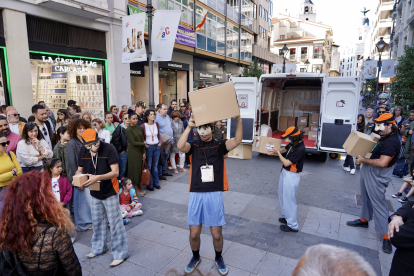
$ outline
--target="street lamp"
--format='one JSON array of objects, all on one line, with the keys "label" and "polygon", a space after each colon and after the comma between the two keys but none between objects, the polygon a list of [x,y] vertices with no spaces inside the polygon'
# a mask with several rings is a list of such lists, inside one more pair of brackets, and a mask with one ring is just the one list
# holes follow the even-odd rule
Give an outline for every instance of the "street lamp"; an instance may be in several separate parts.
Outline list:
[{"label": "street lamp", "polygon": [[305,72],[308,72],[308,68],[310,64],[310,61],[309,63],[308,58],[304,63],[306,67],[306,69],[307,71]]},{"label": "street lamp", "polygon": [[375,107],[376,106],[378,99],[378,93],[379,79],[381,68],[381,55],[385,48],[388,44],[383,40],[383,37],[380,37],[380,40],[376,45],[377,50],[379,54],[379,60],[377,64],[378,69],[378,73],[376,87],[374,102]]},{"label": "street lamp", "polygon": [[285,65],[286,63],[286,57],[285,57],[289,50],[289,47],[288,49],[285,43],[282,49],[281,48],[283,55],[284,60],[283,63],[283,73],[285,73],[286,69]]}]

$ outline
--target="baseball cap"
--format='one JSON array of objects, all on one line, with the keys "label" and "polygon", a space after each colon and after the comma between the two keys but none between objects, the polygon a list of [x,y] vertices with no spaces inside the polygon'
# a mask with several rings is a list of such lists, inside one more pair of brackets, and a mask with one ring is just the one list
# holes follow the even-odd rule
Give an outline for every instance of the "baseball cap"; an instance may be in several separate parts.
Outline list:
[{"label": "baseball cap", "polygon": [[385,113],[378,117],[379,118],[374,119],[374,121],[376,124],[380,124],[384,123],[385,124],[395,123],[396,121],[394,117],[391,113]]},{"label": "baseball cap", "polygon": [[83,144],[85,145],[95,143],[99,141],[99,137],[97,131],[93,129],[89,128],[82,133]]},{"label": "baseball cap", "polygon": [[301,131],[296,127],[293,126],[289,127],[286,131],[281,137],[283,139],[293,136],[295,136],[301,134]]},{"label": "baseball cap", "polygon": [[145,108],[146,108],[146,103],[142,101],[138,101],[136,105],[137,107],[141,106]]}]

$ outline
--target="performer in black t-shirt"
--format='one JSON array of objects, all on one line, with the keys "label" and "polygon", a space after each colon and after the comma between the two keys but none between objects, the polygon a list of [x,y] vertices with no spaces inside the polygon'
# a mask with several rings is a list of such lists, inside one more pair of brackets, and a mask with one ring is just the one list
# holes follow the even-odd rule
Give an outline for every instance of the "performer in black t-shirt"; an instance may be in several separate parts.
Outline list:
[{"label": "performer in black t-shirt", "polygon": [[192,258],[184,270],[186,274],[193,272],[201,260],[199,252],[200,246],[200,236],[202,228],[202,224],[210,228],[216,255],[215,259],[218,272],[222,275],[227,275],[229,268],[225,265],[222,255],[223,242],[222,227],[225,223],[223,197],[222,192],[228,190],[228,184],[224,156],[231,150],[235,148],[241,143],[243,134],[241,116],[236,117],[237,122],[237,126],[234,138],[227,140],[216,140],[212,138],[212,133],[214,128],[213,124],[208,124],[197,127],[200,140],[188,143],[187,140],[191,131],[195,126],[194,118],[192,115],[186,128],[181,136],[177,144],[179,150],[185,153],[189,153],[191,159],[190,182],[190,194],[187,223],[190,230],[190,244],[193,254]]},{"label": "performer in black t-shirt", "polygon": [[118,154],[114,146],[99,140],[97,132],[93,129],[88,129],[83,132],[82,137],[84,146],[80,149],[78,158],[79,162],[76,174],[86,174],[89,178],[82,186],[87,187],[97,182],[100,183],[100,191],[90,191],[92,197],[92,201],[91,205],[93,230],[91,253],[86,255],[89,259],[105,253],[108,249],[107,242],[107,236],[108,232],[107,221],[110,225],[111,243],[112,254],[114,259],[110,266],[116,266],[120,264],[129,256],[128,249],[126,232],[120,210],[118,197],[119,189],[117,177],[119,172],[118,160]]},{"label": "performer in black t-shirt", "polygon": [[392,253],[392,247],[388,235],[388,220],[389,212],[385,197],[385,193],[391,179],[394,165],[398,158],[401,148],[401,144],[398,138],[398,128],[395,123],[395,118],[388,112],[373,120],[375,123],[375,130],[380,132],[381,138],[371,151],[371,155],[370,159],[364,158],[360,156],[356,159],[356,164],[363,164],[362,168],[360,172],[361,176],[360,184],[361,188],[362,206],[360,219],[346,222],[348,226],[369,228],[368,221],[375,219],[375,228],[378,233],[383,234],[383,252],[390,254]]},{"label": "performer in black t-shirt", "polygon": [[283,165],[279,181],[278,193],[280,204],[283,218],[279,218],[279,222],[284,224],[280,225],[281,230],[285,232],[298,232],[297,211],[297,207],[296,194],[300,179],[299,173],[302,172],[303,167],[306,154],[306,149],[302,140],[303,138],[303,133],[296,127],[292,126],[287,129],[285,133],[281,137],[282,140],[288,138],[291,142],[284,148],[279,150],[279,149],[268,150],[270,155],[277,155],[282,163]]}]

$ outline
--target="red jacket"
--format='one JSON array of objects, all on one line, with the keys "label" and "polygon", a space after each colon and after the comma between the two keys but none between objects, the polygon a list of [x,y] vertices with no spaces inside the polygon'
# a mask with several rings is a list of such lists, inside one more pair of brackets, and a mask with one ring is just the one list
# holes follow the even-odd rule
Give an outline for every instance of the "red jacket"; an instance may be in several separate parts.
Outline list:
[{"label": "red jacket", "polygon": [[61,175],[58,180],[59,185],[60,201],[65,205],[67,204],[72,197],[72,187],[66,177],[62,177]]}]

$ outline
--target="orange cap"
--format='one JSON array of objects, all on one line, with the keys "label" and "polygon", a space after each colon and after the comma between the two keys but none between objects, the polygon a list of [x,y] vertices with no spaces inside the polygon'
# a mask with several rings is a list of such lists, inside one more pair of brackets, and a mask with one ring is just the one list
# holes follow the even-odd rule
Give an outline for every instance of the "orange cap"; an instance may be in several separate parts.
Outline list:
[{"label": "orange cap", "polygon": [[374,119],[374,122],[378,124],[387,123],[385,124],[395,123],[396,121],[394,117],[391,113],[385,113],[378,117],[379,118]]},{"label": "orange cap", "polygon": [[281,137],[283,139],[287,138],[291,136],[295,136],[300,134],[302,132],[299,129],[293,126],[289,127],[286,131]]},{"label": "orange cap", "polygon": [[82,135],[83,143],[83,144],[87,144],[94,143],[99,141],[99,139],[97,131],[91,128],[89,128],[85,130]]}]

